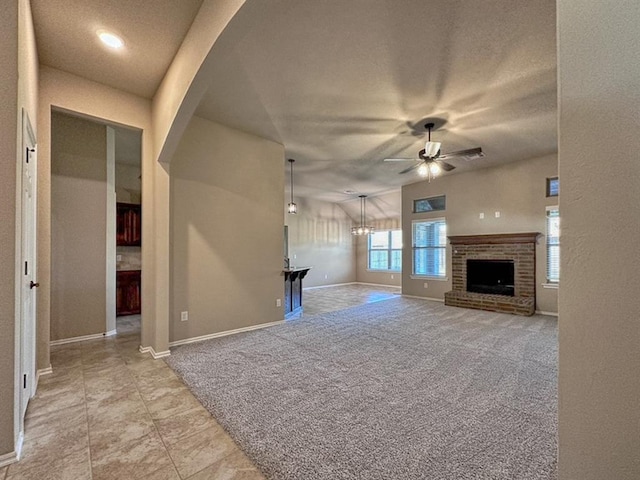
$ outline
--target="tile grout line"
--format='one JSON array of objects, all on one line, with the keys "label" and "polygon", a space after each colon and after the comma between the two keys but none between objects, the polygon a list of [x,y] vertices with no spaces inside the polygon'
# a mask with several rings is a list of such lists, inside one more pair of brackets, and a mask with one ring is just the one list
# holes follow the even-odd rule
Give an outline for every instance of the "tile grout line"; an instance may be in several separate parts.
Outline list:
[{"label": "tile grout line", "polygon": [[[144,406],[145,410],[149,416],[152,422],[154,429],[164,448],[166,453],[178,476],[182,480],[184,480],[180,472],[175,464],[175,462],[171,455],[163,437],[161,435],[155,420],[152,415],[149,409],[142,393],[138,387],[138,383],[135,376],[129,371],[133,381],[134,386],[140,397]],[[161,359],[157,359],[153,361],[162,361]],[[128,371],[130,369],[127,367]],[[152,474],[156,472],[151,472]]]},{"label": "tile grout line", "polygon": [[[201,469],[184,478],[176,466],[163,437],[159,431],[155,420],[151,417],[154,426],[163,445],[178,475],[181,480],[187,480],[208,468],[215,463],[220,462],[230,457],[235,452],[231,452],[214,462],[205,466]],[[200,405],[222,429],[226,432],[217,420],[191,391],[187,386],[187,390]],[[201,433],[199,431],[185,436],[179,440],[184,442],[185,440]],[[163,361],[172,372],[184,383],[184,382],[169,365],[166,364],[162,358],[155,361]],[[151,412],[148,410],[147,403],[141,395],[142,400],[145,407],[150,416]],[[246,454],[237,444],[232,438],[234,444],[238,450]],[[137,389],[137,382],[134,381]],[[185,412],[180,412],[179,414]]]},{"label": "tile grout line", "polygon": [[89,457],[89,469],[90,479],[93,479],[93,465],[91,447],[91,437],[89,421],[88,408],[87,394],[85,373],[84,364],[84,353],[81,349],[81,354],[80,358],[82,369],[82,374],[84,399],[85,415],[87,426],[87,437],[88,445],[87,445]]}]

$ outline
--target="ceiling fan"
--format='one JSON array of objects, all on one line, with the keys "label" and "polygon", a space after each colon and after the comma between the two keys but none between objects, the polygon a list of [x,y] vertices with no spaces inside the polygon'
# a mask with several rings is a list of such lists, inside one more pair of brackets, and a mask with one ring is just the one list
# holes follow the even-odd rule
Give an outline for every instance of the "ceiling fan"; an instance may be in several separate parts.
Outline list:
[{"label": "ceiling fan", "polygon": [[431,142],[431,131],[434,127],[434,123],[430,122],[424,125],[428,132],[428,140],[425,145],[425,148],[418,152],[419,159],[413,158],[388,158],[383,161],[389,162],[410,161],[418,161],[415,164],[399,172],[399,174],[404,174],[416,170],[420,176],[427,177],[430,179],[438,175],[442,170],[446,171],[450,171],[456,168],[456,167],[442,160],[458,157],[463,157],[469,160],[485,156],[480,147],[441,154],[441,142]]}]

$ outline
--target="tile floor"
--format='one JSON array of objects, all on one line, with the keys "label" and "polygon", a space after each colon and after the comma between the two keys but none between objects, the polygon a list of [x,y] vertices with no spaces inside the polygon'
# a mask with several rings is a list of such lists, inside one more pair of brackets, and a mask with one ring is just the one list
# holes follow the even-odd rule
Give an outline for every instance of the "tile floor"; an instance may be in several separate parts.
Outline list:
[{"label": "tile floor", "polygon": [[401,293],[401,289],[397,287],[376,286],[359,284],[350,284],[331,287],[313,288],[304,290],[303,295],[303,316],[309,316],[344,309],[367,303],[385,300]]},{"label": "tile floor", "polygon": [[[61,480],[105,479],[202,480],[252,480],[265,478],[162,360],[154,360],[147,354],[139,353],[140,316],[118,318],[118,334],[113,337],[52,347],[51,358],[53,373],[40,378],[37,395],[30,401],[25,422],[25,438],[21,462],[0,469],[0,480],[34,479]],[[308,316],[385,299],[399,293],[397,288],[348,285],[304,291],[304,315]]]}]

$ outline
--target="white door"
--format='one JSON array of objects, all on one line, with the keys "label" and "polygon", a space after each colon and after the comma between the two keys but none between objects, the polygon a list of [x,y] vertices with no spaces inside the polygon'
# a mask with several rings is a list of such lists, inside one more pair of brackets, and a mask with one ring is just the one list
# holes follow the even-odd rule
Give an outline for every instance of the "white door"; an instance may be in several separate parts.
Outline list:
[{"label": "white door", "polygon": [[21,166],[21,219],[22,223],[21,250],[22,261],[20,274],[21,282],[20,354],[20,376],[19,380],[20,402],[20,428],[22,431],[23,421],[29,399],[35,394],[35,381],[36,321],[36,293],[38,284],[36,278],[36,233],[37,159],[35,147],[35,137],[27,114],[23,110],[23,148]]}]

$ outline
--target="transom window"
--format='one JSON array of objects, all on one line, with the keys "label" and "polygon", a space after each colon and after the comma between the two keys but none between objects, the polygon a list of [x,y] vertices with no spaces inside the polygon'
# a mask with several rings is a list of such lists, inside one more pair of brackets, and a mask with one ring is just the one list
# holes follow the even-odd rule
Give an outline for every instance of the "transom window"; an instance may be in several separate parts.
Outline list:
[{"label": "transom window", "polygon": [[446,196],[442,194],[441,196],[419,199],[413,201],[413,212],[415,213],[436,211],[440,211],[445,210],[446,206]]},{"label": "transom window", "polygon": [[546,179],[546,196],[549,197],[554,197],[559,196],[559,178],[557,177],[551,177]]},{"label": "transom window", "polygon": [[389,271],[400,272],[402,263],[402,230],[381,230],[369,235],[368,244],[368,270]]},{"label": "transom window", "polygon": [[413,255],[413,275],[444,278],[446,274],[446,223],[444,218],[427,220],[414,221],[412,225]]}]

